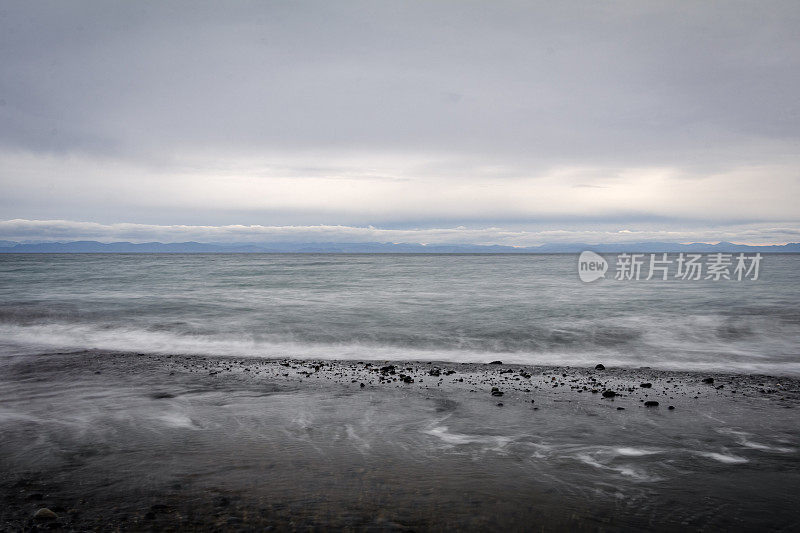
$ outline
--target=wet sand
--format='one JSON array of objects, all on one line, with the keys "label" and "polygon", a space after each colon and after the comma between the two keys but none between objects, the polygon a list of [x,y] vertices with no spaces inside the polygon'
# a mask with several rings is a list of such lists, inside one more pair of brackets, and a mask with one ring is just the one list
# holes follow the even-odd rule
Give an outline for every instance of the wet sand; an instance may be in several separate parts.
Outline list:
[{"label": "wet sand", "polygon": [[[498,364],[273,360],[85,351],[6,357],[0,369],[0,465],[2,469],[0,527],[10,531],[32,529],[158,531],[239,531],[335,529],[356,530],[635,531],[646,530],[790,530],[800,528],[800,415],[800,382],[793,378],[752,375],[679,373],[646,369],[557,368]],[[56,517],[33,517],[43,507]]]}]

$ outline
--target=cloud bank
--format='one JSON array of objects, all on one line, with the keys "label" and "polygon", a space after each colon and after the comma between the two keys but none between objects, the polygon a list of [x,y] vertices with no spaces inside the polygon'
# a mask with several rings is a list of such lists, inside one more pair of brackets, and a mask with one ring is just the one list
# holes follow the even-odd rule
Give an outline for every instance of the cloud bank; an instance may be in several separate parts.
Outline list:
[{"label": "cloud bank", "polygon": [[757,227],[687,228],[677,231],[652,228],[628,229],[553,229],[537,231],[497,227],[479,228],[456,227],[451,228],[395,229],[333,225],[299,226],[228,225],[222,226],[154,225],[127,223],[105,224],[60,220],[15,220],[0,221],[0,239],[23,242],[62,242],[79,240],[147,242],[157,241],[166,243],[193,241],[211,243],[337,242],[342,243],[377,242],[439,244],[473,244],[519,246],[532,246],[549,243],[617,243],[653,241],[678,243],[732,241],[742,244],[781,244],[800,241],[800,228],[766,225]]}]

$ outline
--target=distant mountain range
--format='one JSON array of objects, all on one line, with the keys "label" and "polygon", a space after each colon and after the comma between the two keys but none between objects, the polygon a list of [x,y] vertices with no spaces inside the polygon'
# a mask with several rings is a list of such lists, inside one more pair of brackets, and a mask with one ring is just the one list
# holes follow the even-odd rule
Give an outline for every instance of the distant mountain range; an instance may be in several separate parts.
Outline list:
[{"label": "distant mountain range", "polygon": [[233,243],[229,244],[189,242],[175,243],[162,243],[158,242],[138,243],[125,242],[103,243],[95,241],[52,242],[36,243],[20,243],[12,241],[0,241],[0,253],[489,253],[578,253],[585,250],[591,250],[600,253],[645,252],[751,252],[774,253],[800,253],[800,243],[791,243],[783,245],[753,246],[721,242],[717,244],[697,243],[685,244],[662,242],[593,244],[579,243],[555,243],[529,247],[518,247],[494,245],[447,244],[430,245],[407,243],[306,243],[294,242],[272,243]]}]

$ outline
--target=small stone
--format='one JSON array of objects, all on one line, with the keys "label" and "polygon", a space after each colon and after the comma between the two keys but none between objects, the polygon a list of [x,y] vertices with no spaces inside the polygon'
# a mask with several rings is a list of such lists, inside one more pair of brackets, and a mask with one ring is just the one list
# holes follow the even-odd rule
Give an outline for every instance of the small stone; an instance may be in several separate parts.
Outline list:
[{"label": "small stone", "polygon": [[595,366],[595,370],[605,370],[605,366],[602,364],[598,364]]},{"label": "small stone", "polygon": [[497,403],[498,408],[499,407],[503,407],[504,404],[501,402],[499,403]]},{"label": "small stone", "polygon": [[649,401],[644,402],[644,405],[647,407],[655,407],[659,406],[659,403],[660,402],[651,400]]},{"label": "small stone", "polygon": [[57,515],[54,512],[47,508],[40,508],[34,513],[34,518],[38,520],[52,520],[57,519]]},{"label": "small stone", "polygon": [[714,378],[712,377],[707,377],[702,380],[703,383],[709,384],[713,384],[714,382]]},{"label": "small stone", "polygon": [[360,383],[360,387],[363,388],[365,387],[365,385],[362,381],[362,383]]},{"label": "small stone", "polygon": [[602,392],[602,396],[605,398],[612,398],[616,396],[616,392],[612,390],[606,390]]},{"label": "small stone", "polygon": [[503,364],[503,362],[499,360],[494,360],[496,361],[492,361],[488,364],[492,364],[501,365]]},{"label": "small stone", "polygon": [[671,405],[669,406],[668,407],[669,410],[674,410],[675,408],[675,407]]},{"label": "small stone", "polygon": [[652,387],[652,383],[641,383],[640,386],[642,388],[650,388]]}]

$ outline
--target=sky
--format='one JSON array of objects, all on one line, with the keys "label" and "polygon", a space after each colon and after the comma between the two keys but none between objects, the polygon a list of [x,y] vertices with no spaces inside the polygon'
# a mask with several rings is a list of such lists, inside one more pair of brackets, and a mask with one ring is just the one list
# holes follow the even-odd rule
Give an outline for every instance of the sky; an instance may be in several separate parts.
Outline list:
[{"label": "sky", "polygon": [[470,243],[526,246],[552,242],[698,241],[764,244],[800,242],[800,2],[782,2],[614,2],[418,1],[107,2],[4,0],[0,12],[0,240],[50,240],[255,242],[296,241]]}]

